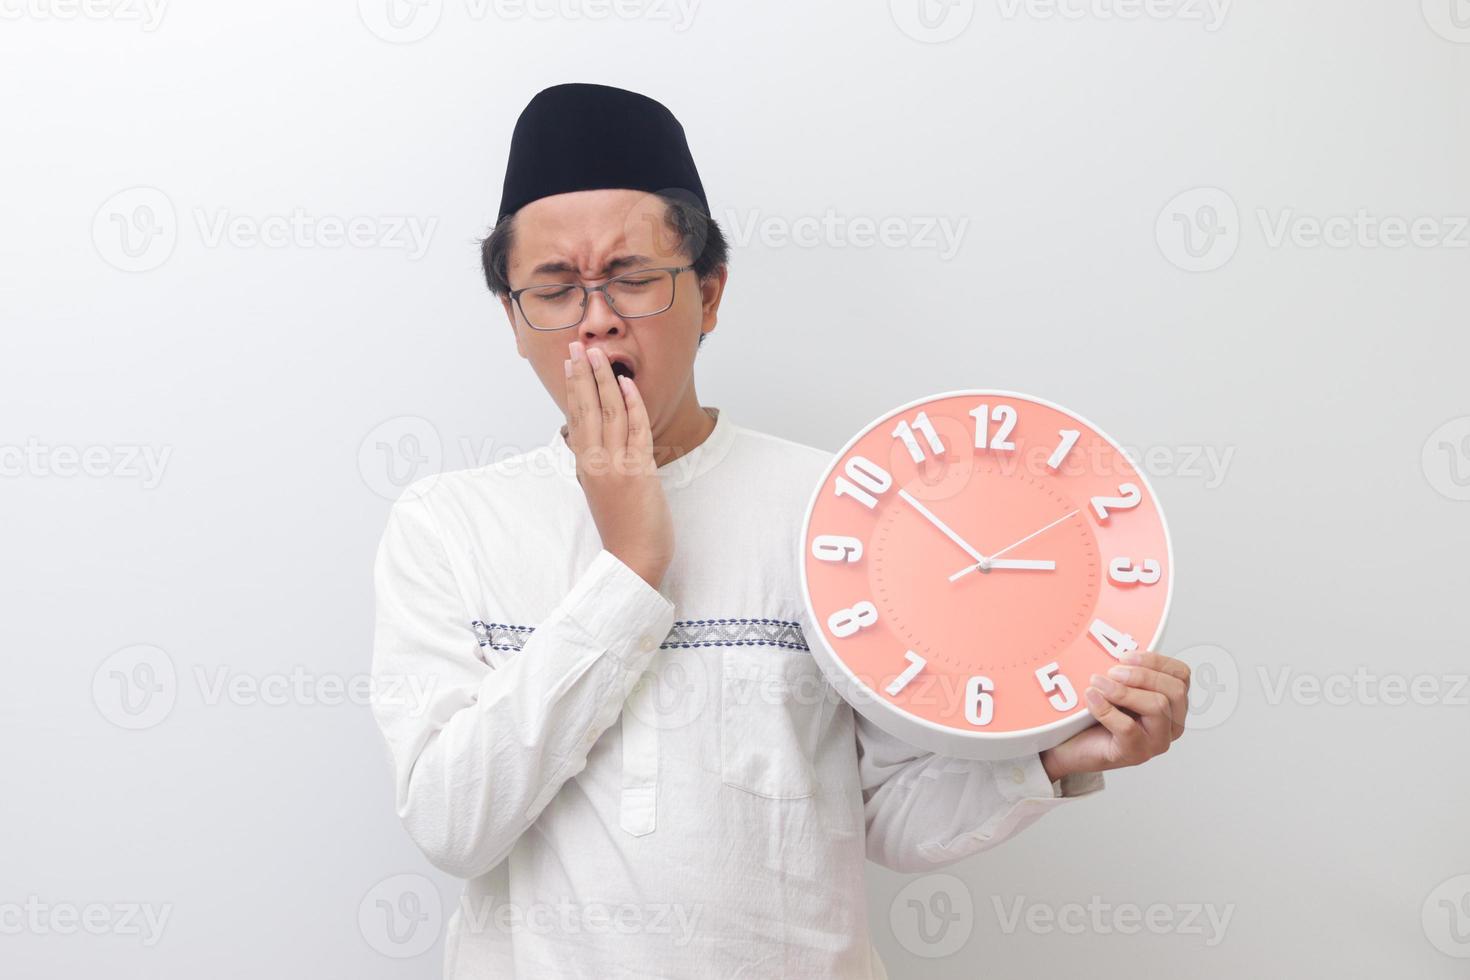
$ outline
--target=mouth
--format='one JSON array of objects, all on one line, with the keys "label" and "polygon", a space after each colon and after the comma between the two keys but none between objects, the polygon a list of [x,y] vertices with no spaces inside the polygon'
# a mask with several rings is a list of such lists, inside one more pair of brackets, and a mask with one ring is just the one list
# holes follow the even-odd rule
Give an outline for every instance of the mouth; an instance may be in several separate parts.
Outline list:
[{"label": "mouth", "polygon": [[626,377],[632,380],[634,379],[635,371],[631,364],[623,360],[615,359],[610,362],[612,373],[617,377]]}]

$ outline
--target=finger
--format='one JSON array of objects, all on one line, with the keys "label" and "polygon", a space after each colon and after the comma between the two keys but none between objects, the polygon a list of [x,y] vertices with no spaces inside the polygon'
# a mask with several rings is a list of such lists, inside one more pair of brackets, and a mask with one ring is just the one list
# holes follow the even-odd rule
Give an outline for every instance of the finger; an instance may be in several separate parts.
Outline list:
[{"label": "finger", "polygon": [[1120,658],[1123,663],[1147,668],[1166,673],[1176,678],[1188,686],[1190,675],[1190,667],[1182,661],[1158,653],[1145,651],[1135,651]]},{"label": "finger", "polygon": [[1172,708],[1168,698],[1159,692],[1124,686],[1101,675],[1093,674],[1090,679],[1091,686],[1099,690],[1110,703],[1134,713],[1152,742],[1161,741],[1165,745],[1172,740],[1173,722]]},{"label": "finger", "polygon": [[1084,694],[1091,713],[1113,736],[1126,755],[1139,755],[1147,743],[1147,736],[1141,723],[1106,699],[1096,687],[1088,687]]},{"label": "finger", "polygon": [[1174,675],[1145,667],[1119,664],[1109,667],[1107,677],[1130,687],[1158,692],[1168,698],[1173,726],[1170,739],[1181,737],[1185,729],[1182,720],[1187,716],[1188,704],[1188,689],[1186,684]]},{"label": "finger", "polygon": [[573,449],[579,451],[602,444],[600,406],[590,368],[587,362],[584,347],[574,340],[569,346],[571,365],[571,376],[567,379],[568,427],[568,440]]},{"label": "finger", "polygon": [[576,404],[576,396],[573,381],[573,362],[569,355],[563,362],[565,377],[563,407],[566,420],[569,440],[574,437],[577,427],[574,417],[577,413]]},{"label": "finger", "polygon": [[626,415],[622,394],[605,352],[597,347],[588,351],[588,361],[591,366],[600,405],[603,445],[614,458],[620,456],[626,448]]},{"label": "finger", "polygon": [[641,394],[632,378],[626,376],[620,379],[622,390],[625,396],[628,422],[627,446],[633,457],[641,462],[650,462],[652,458],[652,448],[651,425]]}]

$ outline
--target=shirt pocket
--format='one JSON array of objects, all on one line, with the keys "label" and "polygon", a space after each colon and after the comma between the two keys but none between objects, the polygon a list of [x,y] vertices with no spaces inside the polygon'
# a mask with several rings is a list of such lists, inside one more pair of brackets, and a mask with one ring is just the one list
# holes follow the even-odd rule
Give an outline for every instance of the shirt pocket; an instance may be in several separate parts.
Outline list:
[{"label": "shirt pocket", "polygon": [[721,777],[724,784],[757,796],[773,799],[798,799],[812,796],[819,789],[814,762],[824,716],[823,684],[820,670],[808,652],[761,646],[732,646],[722,650],[721,701],[720,705]]}]

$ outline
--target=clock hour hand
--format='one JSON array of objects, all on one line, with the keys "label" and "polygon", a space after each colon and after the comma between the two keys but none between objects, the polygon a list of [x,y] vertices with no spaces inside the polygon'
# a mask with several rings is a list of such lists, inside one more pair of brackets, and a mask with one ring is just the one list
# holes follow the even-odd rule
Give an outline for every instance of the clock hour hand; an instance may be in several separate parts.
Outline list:
[{"label": "clock hour hand", "polygon": [[1020,559],[1001,559],[991,558],[984,565],[990,569],[1043,570],[1055,570],[1056,562],[1052,560]]},{"label": "clock hour hand", "polygon": [[1024,570],[1055,570],[1056,565],[1054,560],[1003,559],[993,559],[971,565],[949,576],[949,580],[953,581],[973,571],[980,570],[986,571],[999,569]]},{"label": "clock hour hand", "polygon": [[984,563],[988,559],[962,538],[947,525],[904,489],[900,489],[898,493],[900,497],[912,506],[927,520],[958,545],[977,562]]}]

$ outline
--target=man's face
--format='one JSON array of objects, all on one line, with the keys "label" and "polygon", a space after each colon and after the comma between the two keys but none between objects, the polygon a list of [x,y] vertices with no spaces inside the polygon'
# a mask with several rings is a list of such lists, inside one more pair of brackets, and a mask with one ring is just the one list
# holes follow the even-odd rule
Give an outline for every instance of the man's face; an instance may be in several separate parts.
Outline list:
[{"label": "man's face", "polygon": [[[512,289],[551,283],[601,284],[610,277],[647,268],[683,266],[690,261],[665,217],[666,203],[654,195],[634,190],[601,189],[560,194],[532,201],[517,212],[507,277]],[[655,434],[661,432],[688,397],[693,396],[693,363],[700,335],[712,331],[727,272],[722,269],[701,285],[692,269],[677,274],[673,305],[661,314],[625,320],[611,309],[601,294],[589,295],[585,318],[575,327],[547,332],[531,328],[508,298],[503,301],[521,356],[527,358],[546,389],[565,413],[565,379],[562,364],[573,341],[604,349],[612,360],[622,356],[630,361]]]}]

